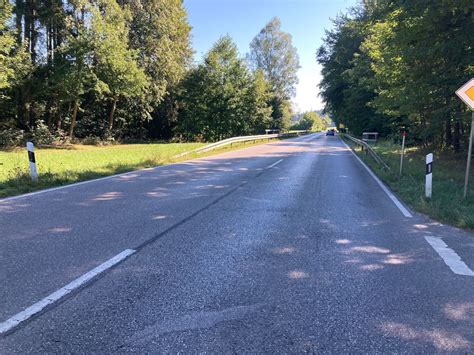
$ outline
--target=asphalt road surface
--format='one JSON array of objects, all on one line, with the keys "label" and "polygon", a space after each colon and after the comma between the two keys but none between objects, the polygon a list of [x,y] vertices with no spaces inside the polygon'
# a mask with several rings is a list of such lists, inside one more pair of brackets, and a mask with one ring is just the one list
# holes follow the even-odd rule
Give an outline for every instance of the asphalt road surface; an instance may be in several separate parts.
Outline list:
[{"label": "asphalt road surface", "polygon": [[381,186],[339,138],[314,134],[167,166],[135,172],[75,186],[0,201],[0,353],[26,353],[197,352],[240,353],[257,352],[378,353],[382,352],[473,353],[474,346],[474,234],[442,225],[410,211]]}]

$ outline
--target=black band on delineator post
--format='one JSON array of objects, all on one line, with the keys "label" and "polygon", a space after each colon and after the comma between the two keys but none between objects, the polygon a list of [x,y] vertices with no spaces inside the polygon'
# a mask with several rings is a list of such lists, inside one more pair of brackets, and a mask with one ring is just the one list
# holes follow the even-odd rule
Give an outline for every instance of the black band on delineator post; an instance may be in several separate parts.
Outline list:
[{"label": "black band on delineator post", "polygon": [[426,164],[426,175],[431,174],[432,172],[432,163],[433,165],[432,161],[431,163]]},{"label": "black band on delineator post", "polygon": [[28,151],[28,154],[29,160],[31,163],[35,163],[35,156],[34,152]]}]

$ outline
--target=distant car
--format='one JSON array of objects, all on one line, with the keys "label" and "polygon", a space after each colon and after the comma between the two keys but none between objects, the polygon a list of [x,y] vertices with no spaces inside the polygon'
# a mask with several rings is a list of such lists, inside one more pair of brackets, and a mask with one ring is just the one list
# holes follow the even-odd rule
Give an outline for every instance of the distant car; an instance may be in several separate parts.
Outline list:
[{"label": "distant car", "polygon": [[333,136],[335,135],[335,131],[332,129],[331,129],[326,132],[326,136]]}]

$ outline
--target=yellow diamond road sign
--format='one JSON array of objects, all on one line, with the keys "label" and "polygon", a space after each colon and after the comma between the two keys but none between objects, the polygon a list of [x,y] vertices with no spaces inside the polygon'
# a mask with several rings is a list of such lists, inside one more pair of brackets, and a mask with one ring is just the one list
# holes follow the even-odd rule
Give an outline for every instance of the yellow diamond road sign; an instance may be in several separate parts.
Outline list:
[{"label": "yellow diamond road sign", "polygon": [[456,95],[464,101],[471,109],[472,110],[474,110],[474,78],[473,78],[456,91]]},{"label": "yellow diamond road sign", "polygon": [[465,92],[470,99],[473,100],[474,100],[474,86],[471,87],[465,91]]}]

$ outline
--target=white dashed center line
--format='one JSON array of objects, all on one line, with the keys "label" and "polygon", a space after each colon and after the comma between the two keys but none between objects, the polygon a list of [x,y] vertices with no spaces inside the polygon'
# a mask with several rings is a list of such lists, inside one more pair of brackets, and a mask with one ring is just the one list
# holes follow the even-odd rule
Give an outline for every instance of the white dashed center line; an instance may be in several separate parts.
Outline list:
[{"label": "white dashed center line", "polygon": [[267,169],[273,168],[274,167],[283,161],[283,159],[281,159],[279,160],[267,167]]}]

